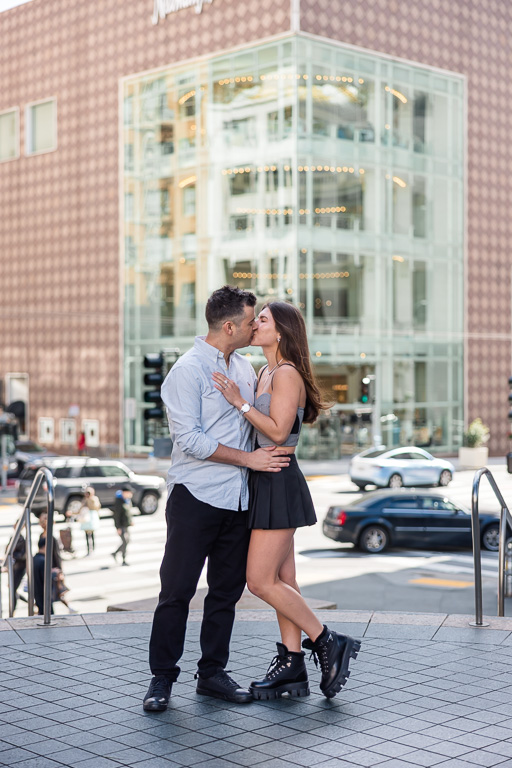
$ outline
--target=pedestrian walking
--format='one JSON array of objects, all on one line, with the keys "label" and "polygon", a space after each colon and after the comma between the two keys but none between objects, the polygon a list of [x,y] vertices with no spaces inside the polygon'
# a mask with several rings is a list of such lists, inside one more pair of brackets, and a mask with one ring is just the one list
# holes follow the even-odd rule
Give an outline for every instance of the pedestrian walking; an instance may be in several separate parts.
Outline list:
[{"label": "pedestrian walking", "polygon": [[[62,570],[62,561],[60,544],[56,537],[53,537],[52,558],[52,568],[57,568]],[[42,529],[38,544],[39,545],[42,539],[47,537],[47,525],[48,517],[47,512],[41,512],[39,518],[39,524]]]},{"label": "pedestrian walking", "polygon": [[[268,363],[259,373],[254,407],[249,407],[244,416],[255,429],[256,446],[278,445],[289,454],[290,464],[281,473],[273,475],[255,471],[250,476],[249,526],[252,530],[247,563],[247,581],[249,590],[276,609],[281,636],[276,655],[270,665],[264,679],[252,682],[250,689],[255,699],[275,699],[286,693],[293,696],[309,696],[309,683],[301,643],[302,630],[308,635],[302,646],[311,651],[322,671],[320,689],[327,698],[333,698],[349,678],[349,660],[356,657],[362,643],[349,636],[333,631],[321,623],[302,597],[296,579],[293,538],[296,528],[313,525],[317,519],[308,486],[297,464],[295,452],[303,422],[313,423],[321,411],[329,407],[324,404],[311,367],[305,323],[300,311],[290,303],[278,301],[265,304],[256,322],[252,344],[261,346]],[[215,372],[212,377],[218,390],[236,413],[244,409],[247,402],[236,381]]]},{"label": "pedestrian walking", "polygon": [[[14,610],[15,610],[18,598],[17,591],[26,573],[26,542],[24,537],[21,534],[12,553],[13,561],[13,575],[14,597]],[[15,521],[13,528],[16,529],[19,521]],[[4,566],[1,570],[5,572],[8,570],[6,566]],[[10,539],[7,545],[6,550],[10,543],[11,539]]]},{"label": "pedestrian walking", "polygon": [[84,432],[83,431],[79,433],[77,441],[77,447],[78,455],[83,457],[86,453],[86,437]]},{"label": "pedestrian walking", "polygon": [[[168,705],[172,687],[180,672],[178,662],[183,652],[189,606],[205,562],[208,557],[208,593],[205,599],[200,638],[202,655],[198,662],[197,693],[237,703],[247,703],[253,699],[250,691],[242,687],[226,673],[235,607],[244,590],[249,531],[247,527],[248,491],[248,468],[277,473],[290,462],[273,448],[251,451],[251,426],[244,416],[253,403],[256,377],[250,361],[234,351],[249,345],[253,333],[256,297],[251,293],[234,287],[225,286],[212,294],[206,305],[207,337],[196,337],[193,347],[173,365],[162,386],[162,397],[166,406],[173,445],[172,462],[168,475],[168,497],[166,509],[167,539],[160,572],[161,590],[153,621],[149,652],[150,666],[153,676],[142,707],[147,711],[163,711]],[[211,376],[216,370],[237,383],[247,403],[241,411],[235,411],[215,388]]]},{"label": "pedestrian walking", "polygon": [[[69,605],[65,596],[69,589],[65,583],[65,579],[62,564],[60,544],[57,538],[53,536],[52,557],[52,566],[51,570],[52,576],[52,603],[58,600],[64,604],[72,614],[77,612]],[[41,554],[41,549],[45,553],[47,533],[47,512],[42,512],[39,517],[39,523],[42,529],[42,533],[39,538],[38,543],[38,554]],[[43,580],[44,578],[44,566],[42,566],[39,559],[39,566],[43,568]],[[34,555],[34,563],[36,555]]]},{"label": "pedestrian walking", "polygon": [[87,551],[87,557],[94,551],[95,545],[95,533],[99,527],[99,511],[101,508],[101,504],[97,496],[94,487],[90,486],[85,489],[83,503],[79,511],[78,518],[81,530],[85,531]]},{"label": "pedestrian walking", "polygon": [[121,554],[123,567],[129,565],[126,561],[126,553],[130,538],[129,529],[132,525],[132,500],[133,492],[129,486],[124,486],[120,491],[116,492],[114,507],[114,522],[117,532],[121,539],[121,543],[117,550],[111,554],[116,562],[118,554]]}]

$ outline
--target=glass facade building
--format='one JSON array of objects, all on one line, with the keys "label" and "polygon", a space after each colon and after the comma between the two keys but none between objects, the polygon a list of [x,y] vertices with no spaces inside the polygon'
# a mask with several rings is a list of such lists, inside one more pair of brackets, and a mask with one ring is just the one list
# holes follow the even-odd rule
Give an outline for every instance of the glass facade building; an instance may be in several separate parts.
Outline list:
[{"label": "glass facade building", "polygon": [[[205,332],[204,304],[211,291],[227,282],[253,290],[260,299],[287,299],[299,306],[306,320],[313,362],[327,396],[334,404],[329,413],[302,433],[300,451],[302,457],[333,458],[359,450],[379,434],[386,445],[425,445],[435,452],[452,451],[459,445],[463,421],[464,163],[464,82],[463,77],[301,35],[294,36],[124,79],[122,89],[123,205],[125,396],[134,406],[125,413],[125,442],[127,450],[148,444],[159,428],[144,419],[143,355],[164,350],[169,362],[192,345],[195,334]],[[246,350],[257,368],[264,361],[258,348]]]}]

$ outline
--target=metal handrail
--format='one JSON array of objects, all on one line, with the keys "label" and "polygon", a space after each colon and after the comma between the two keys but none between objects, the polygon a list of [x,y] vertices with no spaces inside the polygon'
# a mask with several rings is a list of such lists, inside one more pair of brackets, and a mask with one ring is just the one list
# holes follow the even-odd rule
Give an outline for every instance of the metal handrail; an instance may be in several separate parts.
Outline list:
[{"label": "metal handrail", "polygon": [[480,522],[478,512],[478,497],[481,478],[485,475],[489,482],[501,507],[499,531],[499,559],[498,590],[498,616],[503,618],[505,605],[504,601],[505,583],[505,564],[506,530],[508,525],[512,528],[512,516],[501,493],[491,472],[485,467],[476,471],[474,478],[472,492],[472,528],[473,550],[475,585],[475,622],[470,622],[470,626],[483,627],[490,625],[483,622],[482,595],[481,557],[480,534]]},{"label": "metal handrail", "polygon": [[[43,605],[44,613],[43,625],[50,625],[51,621],[52,569],[53,547],[54,497],[54,488],[53,475],[47,467],[41,467],[36,473],[14,533],[7,547],[5,556],[2,563],[2,568],[7,564],[9,596],[9,617],[13,617],[14,609],[14,590],[13,569],[14,563],[13,552],[23,529],[26,528],[26,566],[28,586],[28,616],[34,616],[34,581],[31,522],[30,518],[31,506],[43,480],[46,480],[46,490],[48,498],[48,511],[45,552],[44,589]],[[1,594],[0,589],[0,619],[2,615]]]}]

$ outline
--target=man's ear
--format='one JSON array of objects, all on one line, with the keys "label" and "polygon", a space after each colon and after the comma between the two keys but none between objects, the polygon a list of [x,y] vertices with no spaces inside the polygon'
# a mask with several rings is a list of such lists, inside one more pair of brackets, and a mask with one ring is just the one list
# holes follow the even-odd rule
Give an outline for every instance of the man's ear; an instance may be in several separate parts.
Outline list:
[{"label": "man's ear", "polygon": [[223,329],[226,333],[228,335],[233,335],[234,330],[232,321],[227,320],[223,325]]}]

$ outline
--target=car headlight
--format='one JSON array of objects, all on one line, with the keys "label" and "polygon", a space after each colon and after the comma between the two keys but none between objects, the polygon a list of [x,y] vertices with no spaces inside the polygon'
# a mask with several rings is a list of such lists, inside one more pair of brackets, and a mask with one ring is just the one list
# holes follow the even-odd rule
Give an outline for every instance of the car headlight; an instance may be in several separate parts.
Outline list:
[{"label": "car headlight", "polygon": [[9,463],[9,469],[13,470],[17,468],[18,464],[17,461],[14,461]]}]

